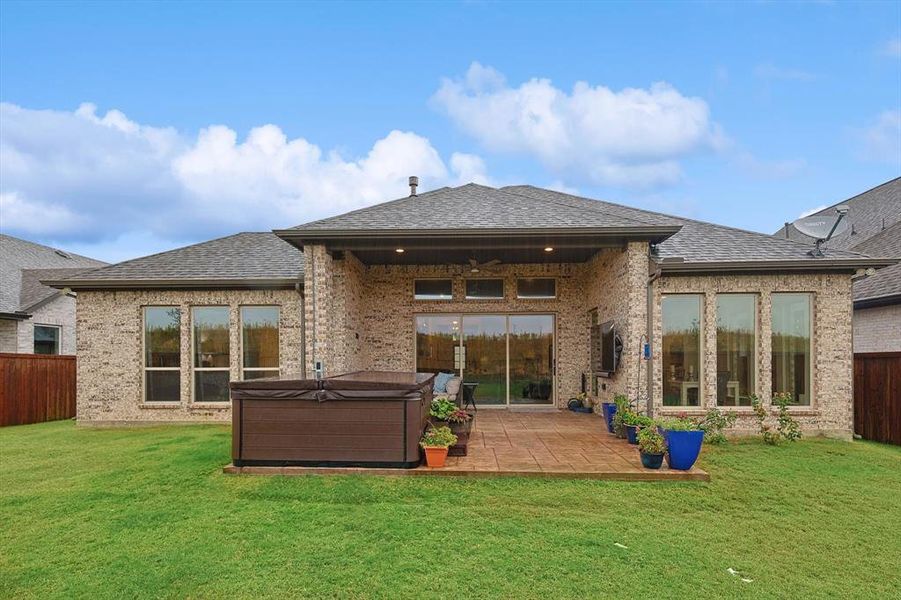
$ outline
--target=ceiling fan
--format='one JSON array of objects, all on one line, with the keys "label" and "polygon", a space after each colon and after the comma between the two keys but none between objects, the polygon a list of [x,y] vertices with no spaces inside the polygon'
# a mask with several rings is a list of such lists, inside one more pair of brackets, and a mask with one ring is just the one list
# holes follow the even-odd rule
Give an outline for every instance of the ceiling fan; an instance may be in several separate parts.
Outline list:
[{"label": "ceiling fan", "polygon": [[470,273],[479,273],[483,269],[487,269],[497,265],[501,263],[502,261],[498,259],[493,259],[483,263],[479,263],[475,258],[469,258]]}]

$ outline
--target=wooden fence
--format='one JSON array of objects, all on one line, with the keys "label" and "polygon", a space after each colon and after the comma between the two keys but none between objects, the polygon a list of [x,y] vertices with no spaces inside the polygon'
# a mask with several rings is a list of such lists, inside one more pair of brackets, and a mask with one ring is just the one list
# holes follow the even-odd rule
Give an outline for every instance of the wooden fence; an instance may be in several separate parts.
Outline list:
[{"label": "wooden fence", "polygon": [[887,353],[859,353],[854,355],[854,431],[865,439],[901,445],[901,351]]},{"label": "wooden fence", "polygon": [[0,353],[0,426],[29,424],[75,417],[76,405],[76,356],[61,356]]}]

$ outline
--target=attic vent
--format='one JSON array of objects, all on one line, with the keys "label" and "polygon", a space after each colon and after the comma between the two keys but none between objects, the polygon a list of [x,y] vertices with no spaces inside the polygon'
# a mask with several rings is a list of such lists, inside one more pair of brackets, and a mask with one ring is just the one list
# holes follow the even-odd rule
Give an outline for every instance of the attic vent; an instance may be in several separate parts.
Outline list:
[{"label": "attic vent", "polygon": [[54,249],[54,252],[58,255],[62,257],[67,259],[71,259],[72,257],[67,253],[63,251],[58,249]]}]

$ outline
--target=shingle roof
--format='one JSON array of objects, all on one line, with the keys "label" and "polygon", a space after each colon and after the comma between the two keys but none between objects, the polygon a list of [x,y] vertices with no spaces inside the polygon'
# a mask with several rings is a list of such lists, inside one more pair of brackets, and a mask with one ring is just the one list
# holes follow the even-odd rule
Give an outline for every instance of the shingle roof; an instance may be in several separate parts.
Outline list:
[{"label": "shingle roof", "polygon": [[0,233],[0,313],[26,313],[35,304],[59,292],[54,289],[40,284],[33,274],[35,270],[51,269],[56,270],[62,269],[72,273],[86,269],[92,269],[107,263]]},{"label": "shingle roof", "polygon": [[[765,234],[652,212],[528,186],[513,186],[504,190],[533,197],[577,204],[588,210],[625,215],[632,219],[682,225],[680,231],[658,245],[658,259],[680,259],[685,263],[730,263],[772,261],[810,261],[812,267],[823,260],[807,255],[812,246],[789,240],[775,238]],[[831,259],[854,259],[863,258],[862,254],[854,252],[836,251],[828,253]]]},{"label": "shingle roof", "polygon": [[52,283],[75,288],[96,287],[197,287],[207,284],[211,287],[226,287],[233,286],[250,287],[285,284],[302,281],[304,259],[301,251],[269,232],[245,232],[84,272]]},{"label": "shingle roof", "polygon": [[336,230],[446,230],[578,228],[615,227],[643,227],[661,225],[673,225],[672,221],[663,216],[610,205],[611,210],[589,210],[583,202],[574,202],[570,199],[544,195],[536,196],[518,193],[516,188],[495,188],[471,183],[458,187],[444,187],[414,196],[402,198],[332,217],[292,227],[292,231],[302,232]]},{"label": "shingle roof", "polygon": [[[852,226],[849,231],[828,241],[823,245],[829,250],[841,249],[853,251],[876,257],[901,258],[901,176],[815,213],[819,215],[832,215],[837,204],[849,205],[849,211],[846,218]],[[854,298],[856,302],[901,295],[901,263],[879,269],[875,275],[856,281],[854,285]],[[787,233],[790,238],[812,244],[814,240],[789,225]],[[773,236],[783,238],[786,234],[786,226]]]}]

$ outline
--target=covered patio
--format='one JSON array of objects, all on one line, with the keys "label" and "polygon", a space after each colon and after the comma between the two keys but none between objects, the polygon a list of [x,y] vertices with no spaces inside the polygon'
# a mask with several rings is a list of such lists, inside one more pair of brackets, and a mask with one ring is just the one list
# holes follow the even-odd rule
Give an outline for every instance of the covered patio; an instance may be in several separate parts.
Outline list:
[{"label": "covered patio", "polygon": [[445,468],[433,469],[423,466],[413,469],[331,468],[305,467],[225,467],[226,473],[302,475],[309,474],[346,474],[470,476],[526,476],[646,481],[709,481],[709,474],[695,466],[689,471],[670,470],[664,465],[659,471],[642,468],[637,447],[606,432],[601,419],[598,415],[556,410],[483,409],[478,411],[469,443],[468,454],[464,457],[448,457]]}]

